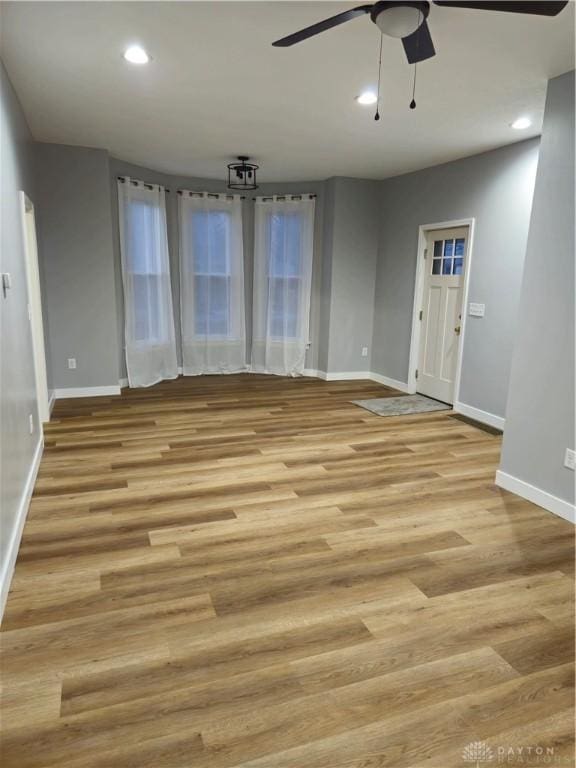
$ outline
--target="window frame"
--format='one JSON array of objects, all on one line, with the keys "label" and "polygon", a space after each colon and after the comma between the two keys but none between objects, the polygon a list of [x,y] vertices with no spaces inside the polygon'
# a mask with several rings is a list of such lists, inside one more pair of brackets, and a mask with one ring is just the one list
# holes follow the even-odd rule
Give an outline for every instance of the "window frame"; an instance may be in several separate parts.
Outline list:
[{"label": "window frame", "polygon": [[193,221],[195,217],[207,217],[208,222],[213,215],[223,216],[226,222],[225,229],[225,260],[226,272],[217,273],[204,271],[196,271],[196,247],[192,251],[194,256],[192,265],[187,265],[196,290],[196,278],[215,279],[221,279],[226,281],[226,294],[228,298],[226,309],[227,334],[202,332],[198,331],[197,317],[198,303],[194,302],[193,332],[194,338],[207,338],[213,341],[236,341],[236,336],[233,331],[231,296],[232,268],[231,251],[232,223],[232,212],[218,209],[210,210],[197,210],[191,209],[188,213],[189,219],[187,223],[189,230],[189,240],[194,243],[194,226]]},{"label": "window frame", "polygon": [[[142,347],[156,347],[171,343],[172,339],[169,328],[165,324],[161,309],[158,305],[153,316],[148,313],[145,318],[148,332],[140,338],[138,331],[136,292],[136,283],[145,283],[147,294],[151,294],[150,284],[167,282],[171,292],[171,279],[168,264],[165,270],[157,254],[155,254],[156,265],[156,271],[143,271],[137,268],[136,260],[134,256],[136,238],[134,234],[138,227],[138,223],[133,215],[136,209],[146,210],[146,217],[150,217],[150,221],[145,222],[146,227],[150,226],[154,228],[159,226],[161,210],[160,205],[151,200],[139,198],[125,200],[125,221],[124,226],[128,228],[127,239],[129,245],[125,268],[132,277],[134,289],[134,343]],[[154,333],[150,332],[154,324]],[[160,295],[160,291],[156,290],[156,294]],[[144,309],[148,309],[149,304]]]},{"label": "window frame", "polygon": [[272,222],[275,217],[288,218],[299,222],[299,238],[303,238],[305,220],[302,211],[288,211],[265,211],[266,221],[267,267],[268,298],[270,303],[274,294],[273,285],[278,282],[295,281],[298,288],[296,293],[298,300],[294,313],[295,326],[293,335],[281,335],[273,333],[274,322],[272,305],[269,306],[268,311],[270,326],[270,338],[272,342],[285,343],[296,343],[300,337],[298,323],[300,312],[300,300],[304,278],[304,265],[300,257],[299,262],[299,270],[297,275],[279,274],[273,274],[274,255],[272,248]]}]

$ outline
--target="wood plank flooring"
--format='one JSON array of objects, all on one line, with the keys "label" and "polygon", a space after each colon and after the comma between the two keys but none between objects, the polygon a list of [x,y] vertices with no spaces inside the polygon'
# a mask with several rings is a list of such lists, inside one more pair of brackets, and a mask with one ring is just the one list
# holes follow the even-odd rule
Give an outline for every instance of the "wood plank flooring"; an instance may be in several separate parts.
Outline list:
[{"label": "wood plank flooring", "polygon": [[3,728],[3,768],[442,768],[465,765],[461,751],[471,742],[483,741],[494,750],[507,748],[506,765],[543,765],[539,747],[559,765],[572,767],[574,626],[573,601],[573,526],[493,485],[501,439],[442,412],[384,419],[350,404],[350,400],[399,394],[371,382],[334,382],[245,375],[180,379],[143,390],[125,390],[120,397],[59,401],[55,407],[2,628]]}]

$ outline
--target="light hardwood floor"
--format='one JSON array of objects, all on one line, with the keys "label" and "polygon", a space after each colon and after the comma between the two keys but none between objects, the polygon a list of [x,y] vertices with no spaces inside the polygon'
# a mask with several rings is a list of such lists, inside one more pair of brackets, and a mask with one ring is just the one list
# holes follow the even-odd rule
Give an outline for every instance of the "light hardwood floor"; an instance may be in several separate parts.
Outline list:
[{"label": "light hardwood floor", "polygon": [[[112,398],[59,401],[46,432],[46,445],[3,624],[3,768],[119,768],[447,768],[466,765],[461,752],[469,742],[484,741],[494,750],[532,746],[554,751],[554,765],[573,766],[573,526],[493,485],[501,440],[444,412],[383,419],[350,404],[349,400],[399,394],[370,382],[335,382],[255,376],[183,378]],[[514,758],[506,765],[541,765],[535,753],[523,763]]]}]

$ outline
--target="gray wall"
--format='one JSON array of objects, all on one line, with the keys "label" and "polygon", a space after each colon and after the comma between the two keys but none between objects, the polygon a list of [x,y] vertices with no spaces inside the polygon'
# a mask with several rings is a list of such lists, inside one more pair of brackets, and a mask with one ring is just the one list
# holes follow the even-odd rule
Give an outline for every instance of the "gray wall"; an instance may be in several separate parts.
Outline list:
[{"label": "gray wall", "polygon": [[471,217],[477,219],[470,280],[469,302],[486,303],[485,318],[468,317],[463,359],[460,399],[463,403],[502,417],[505,413],[510,368],[538,152],[538,140],[534,139],[457,161],[381,182],[380,239],[376,284],[372,371],[407,383],[419,225]]},{"label": "gray wall", "polygon": [[[21,189],[34,201],[32,138],[19,103],[3,67],[0,62],[0,155],[2,167],[0,211],[1,221],[1,271],[11,273],[12,286],[5,295],[0,291],[0,520],[1,613],[11,573],[10,555],[15,553],[15,537],[18,533],[18,516],[23,504],[26,484],[40,439],[40,432],[36,398],[32,341],[27,309],[28,303],[25,260],[18,193]],[[29,429],[29,414],[34,418],[33,434]]]},{"label": "gray wall", "polygon": [[[320,182],[261,184],[258,195],[306,192],[317,194],[312,291],[310,343],[305,367],[333,373],[371,371],[406,382],[407,378],[418,231],[419,224],[473,216],[477,221],[469,300],[487,303],[485,319],[468,318],[460,399],[465,403],[503,417],[539,141],[532,140],[453,163],[381,182],[341,178]],[[117,175],[127,175],[168,187],[167,212],[175,317],[179,316],[177,188],[217,191],[225,191],[225,181],[174,176],[108,158],[104,151],[41,144],[38,150],[41,200],[40,227],[48,296],[54,387],[108,385],[126,376],[123,346],[123,301],[118,233]],[[253,203],[249,195],[244,204],[245,262],[248,352],[251,340],[253,233]],[[84,197],[76,193],[78,174],[89,181],[89,193]],[[78,357],[78,371],[67,371],[66,359],[72,356]],[[72,323],[81,302],[86,323]],[[78,252],[83,242],[89,242],[89,251]],[[368,357],[361,357],[362,347],[368,347]],[[112,326],[116,342],[110,345]],[[91,312],[85,313],[86,296]]]},{"label": "gray wall", "polygon": [[[44,277],[45,301],[49,322],[49,347],[52,387],[60,388],[117,385],[119,376],[117,340],[117,315],[108,155],[106,151],[49,144],[36,144],[37,193],[36,215]],[[66,360],[73,357],[77,358],[77,369],[69,370]]]},{"label": "gray wall", "polygon": [[[164,186],[171,191],[166,198],[168,235],[172,276],[173,300],[176,325],[178,361],[181,365],[181,353],[179,339],[179,285],[178,218],[177,189],[184,189],[214,192],[227,192],[226,183],[220,180],[185,177],[166,174],[111,158],[110,163],[110,184],[111,192],[117,315],[118,321],[117,332],[121,378],[127,377],[123,348],[124,340],[124,322],[120,251],[118,231],[118,213],[117,176],[128,176]],[[253,263],[254,215],[253,195],[294,194],[305,193],[316,194],[314,249],[310,327],[310,348],[307,353],[306,368],[317,368],[319,347],[320,315],[324,221],[324,182],[290,183],[262,183],[254,193],[246,195],[243,206],[243,222],[244,244],[247,348],[248,356],[251,348],[251,322]]]},{"label": "gray wall", "polygon": [[507,422],[500,470],[574,505],[574,473],[563,466],[565,448],[575,447],[574,319],[575,252],[574,223],[574,152],[575,136],[574,113],[574,71],[549,81],[541,146],[519,312],[519,325],[513,359],[507,410]]},{"label": "gray wall", "polygon": [[[379,182],[345,178],[330,179],[329,205],[326,209],[326,227],[327,231],[325,254],[326,261],[324,277],[326,281],[325,289],[329,307],[324,307],[323,311],[328,318],[324,326],[328,332],[327,346],[325,335],[322,340],[325,351],[326,372],[355,372],[370,371],[370,359],[373,331],[375,285],[379,230],[378,203]],[[362,357],[362,347],[367,347],[368,357]]]}]

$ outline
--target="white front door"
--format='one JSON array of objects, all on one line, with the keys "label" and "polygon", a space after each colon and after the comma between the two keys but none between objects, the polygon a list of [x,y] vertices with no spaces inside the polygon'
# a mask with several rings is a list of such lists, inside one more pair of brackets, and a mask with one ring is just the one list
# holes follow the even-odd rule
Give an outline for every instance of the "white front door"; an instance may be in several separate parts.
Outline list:
[{"label": "white front door", "polygon": [[453,404],[454,386],[458,354],[461,323],[462,294],[468,242],[468,226],[443,230],[428,231],[424,267],[424,285],[422,310],[420,314],[421,326],[417,387],[418,392],[449,404]]}]

